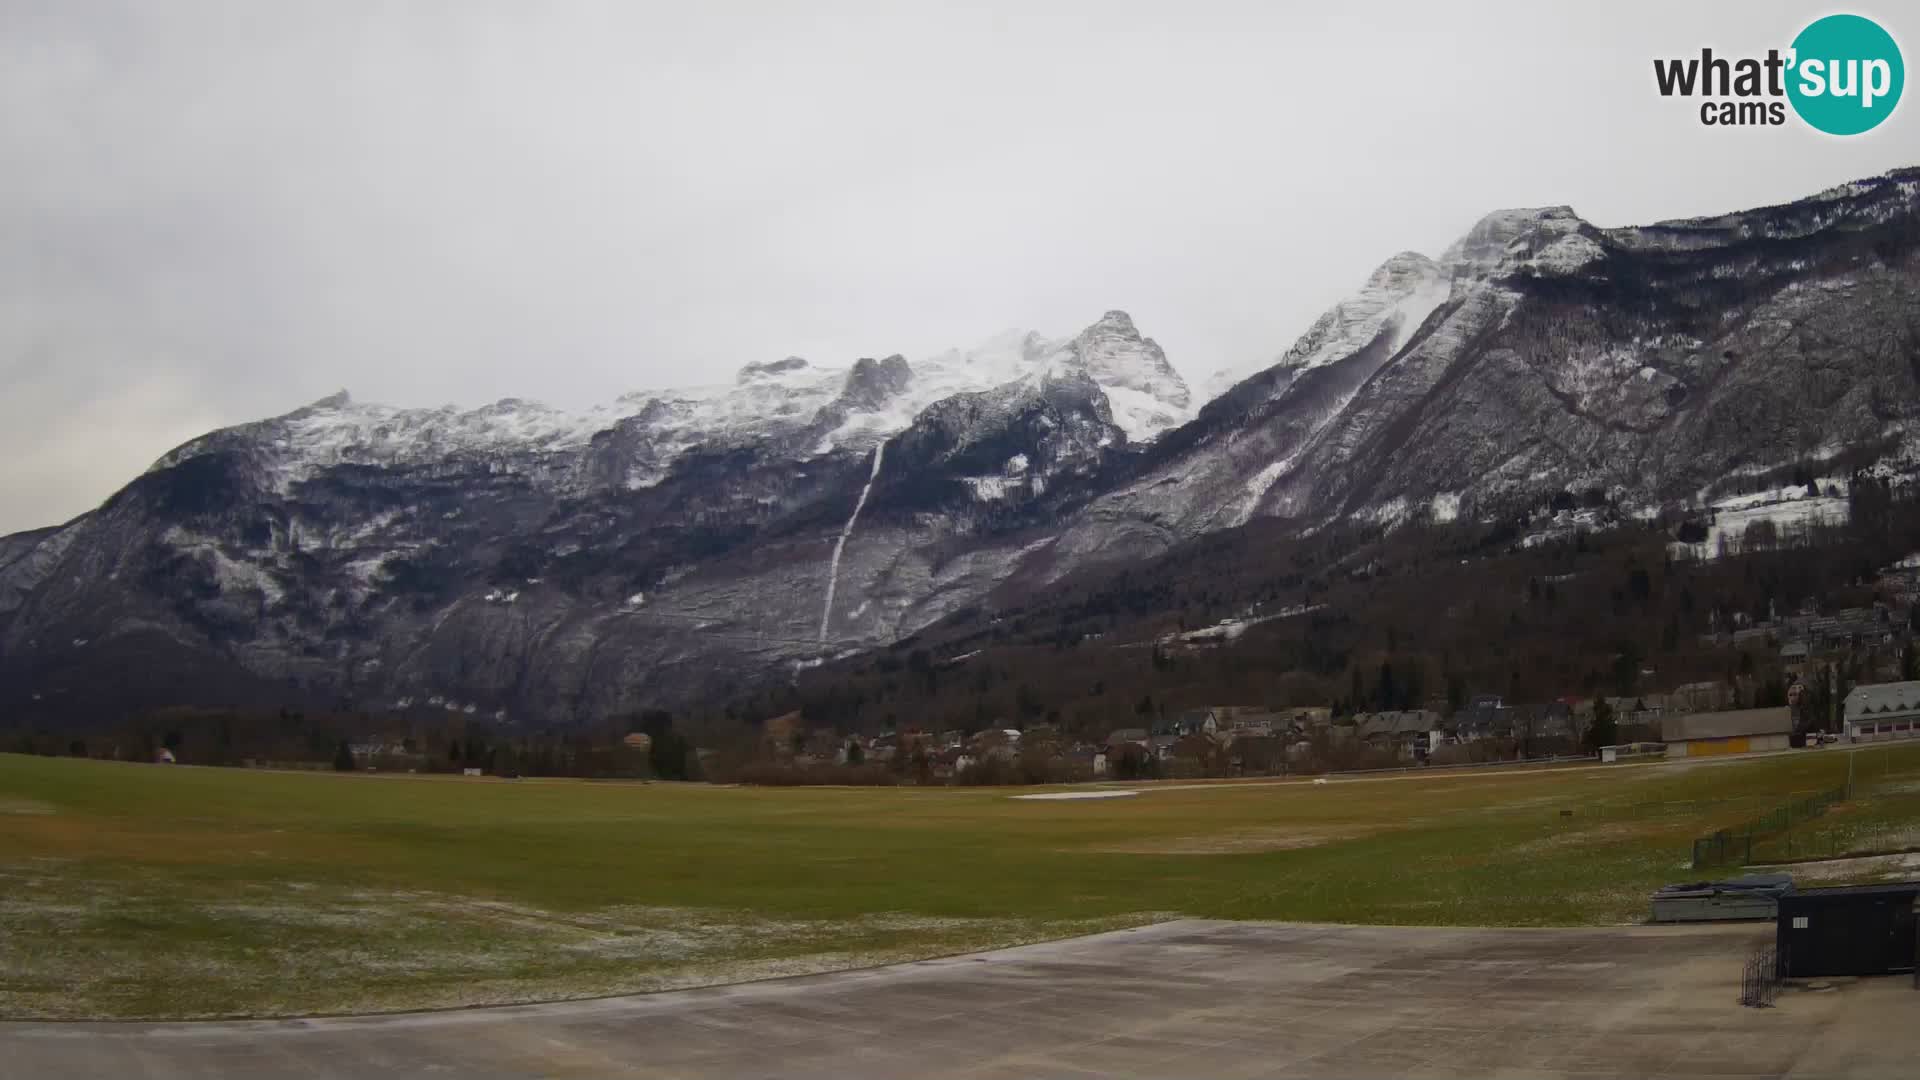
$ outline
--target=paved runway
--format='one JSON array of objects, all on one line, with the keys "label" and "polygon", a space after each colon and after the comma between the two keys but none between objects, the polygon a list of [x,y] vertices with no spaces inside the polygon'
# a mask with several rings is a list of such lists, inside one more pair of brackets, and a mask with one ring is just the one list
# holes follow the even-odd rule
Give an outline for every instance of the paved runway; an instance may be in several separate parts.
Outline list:
[{"label": "paved runway", "polygon": [[1773,1010],[1744,1009],[1735,1002],[1743,959],[1771,927],[1753,925],[1565,930],[1385,928],[1186,921],[1068,941],[868,971],[600,1001],[373,1017],[262,1022],[81,1024],[0,1023],[0,1077],[345,1077],[1105,1077],[1913,1077],[1920,1069],[1920,998],[1906,978],[1870,980],[1818,992],[1786,992]]}]

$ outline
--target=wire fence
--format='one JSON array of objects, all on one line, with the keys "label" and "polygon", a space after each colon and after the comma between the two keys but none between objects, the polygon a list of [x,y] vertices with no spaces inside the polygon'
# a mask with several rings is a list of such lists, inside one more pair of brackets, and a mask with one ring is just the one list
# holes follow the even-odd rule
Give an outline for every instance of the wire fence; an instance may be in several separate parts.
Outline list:
[{"label": "wire fence", "polygon": [[1746,822],[1694,840],[1692,846],[1692,866],[1699,867],[1727,865],[1742,866],[1758,861],[1799,858],[1811,853],[1806,850],[1808,841],[1815,838],[1804,832],[1800,835],[1802,854],[1794,853],[1794,828],[1825,814],[1829,807],[1846,799],[1849,791],[1843,786],[1815,793],[1775,807],[1772,811]]},{"label": "wire fence", "polygon": [[1745,963],[1740,990],[1740,1004],[1747,1007],[1766,1008],[1774,1005],[1785,971],[1785,954],[1777,949],[1774,944],[1769,943],[1755,948]]},{"label": "wire fence", "polygon": [[1881,821],[1862,823],[1849,823],[1818,829],[1784,833],[1754,842],[1750,863],[1795,862],[1920,851],[1920,825],[1912,821]]}]

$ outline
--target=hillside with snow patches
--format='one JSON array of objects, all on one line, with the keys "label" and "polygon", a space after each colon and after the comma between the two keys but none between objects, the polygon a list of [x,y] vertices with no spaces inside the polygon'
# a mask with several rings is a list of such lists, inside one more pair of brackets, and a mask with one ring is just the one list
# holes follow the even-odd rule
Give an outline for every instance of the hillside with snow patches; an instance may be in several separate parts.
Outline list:
[{"label": "hillside with snow patches", "polygon": [[1110,312],[1070,338],[1009,331],[969,349],[830,365],[799,358],[752,362],[722,385],[641,392],[577,413],[512,398],[478,409],[393,409],[336,395],[283,416],[212,433],[171,451],[96,510],[64,526],[0,539],[0,706],[52,714],[198,700],[323,700],[567,723],[662,701],[721,696],[825,657],[897,640],[964,607],[995,604],[1071,573],[1155,555],[1196,536],[1268,517],[1305,532],[1340,521],[1485,520],[1538,506],[1553,492],[1599,493],[1622,515],[1678,511],[1731,536],[1754,521],[1825,521],[1843,496],[1752,485],[1775,470],[1866,462],[1905,478],[1920,452],[1920,170],[1851,183],[1787,205],[1625,229],[1598,229],[1565,207],[1494,212],[1438,256],[1399,253],[1263,366],[1202,401],[1125,313]]}]

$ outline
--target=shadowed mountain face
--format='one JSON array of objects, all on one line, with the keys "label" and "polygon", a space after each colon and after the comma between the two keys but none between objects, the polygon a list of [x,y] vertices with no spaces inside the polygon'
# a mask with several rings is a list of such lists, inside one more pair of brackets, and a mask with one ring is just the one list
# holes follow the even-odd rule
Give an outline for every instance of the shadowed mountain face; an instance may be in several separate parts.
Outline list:
[{"label": "shadowed mountain face", "polygon": [[1013,585],[1159,553],[1191,537],[1267,517],[1309,529],[1343,517],[1382,521],[1491,516],[1565,489],[1601,489],[1636,510],[1684,502],[1742,475],[1850,451],[1906,467],[1920,448],[1920,169],[1838,187],[1784,207],[1605,231],[1560,208],[1495,212],[1438,258],[1397,254],[1280,356],[1200,407],[1157,345],[1117,311],[1068,340],[1009,332],[970,350],[821,369],[798,357],[747,365],[728,386],[631,395],[601,410],[573,415],[515,399],[471,411],[385,409],[336,396],[281,417],[210,434],[172,452],[94,511],[64,526],[0,539],[0,708],[57,717],[168,703],[328,701],[369,709],[428,706],[501,719],[558,722],[733,690],[834,653],[893,640]]}]

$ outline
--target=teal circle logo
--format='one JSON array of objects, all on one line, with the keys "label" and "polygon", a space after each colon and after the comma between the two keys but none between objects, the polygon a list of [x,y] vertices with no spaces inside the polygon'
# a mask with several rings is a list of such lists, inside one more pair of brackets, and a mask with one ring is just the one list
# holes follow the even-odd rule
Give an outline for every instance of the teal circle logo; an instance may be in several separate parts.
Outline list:
[{"label": "teal circle logo", "polygon": [[1806,123],[1825,133],[1843,136],[1861,134],[1879,125],[1892,113],[1900,99],[1904,83],[1904,66],[1898,45],[1887,31],[1870,19],[1850,14],[1837,14],[1821,18],[1805,27],[1792,42],[1793,59],[1787,92],[1793,108]]}]

